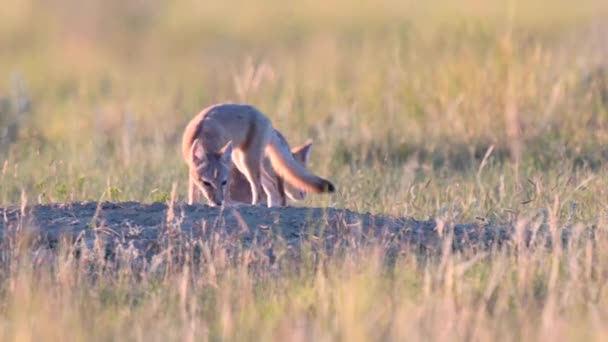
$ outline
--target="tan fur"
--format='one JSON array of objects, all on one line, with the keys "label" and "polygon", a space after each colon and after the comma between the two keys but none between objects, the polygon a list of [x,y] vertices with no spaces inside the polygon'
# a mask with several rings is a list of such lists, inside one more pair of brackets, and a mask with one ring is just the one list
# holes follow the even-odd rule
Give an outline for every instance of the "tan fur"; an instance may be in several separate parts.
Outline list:
[{"label": "tan fur", "polygon": [[317,193],[330,192],[330,193],[336,191],[332,183],[326,180],[312,174],[305,168],[298,164],[287,164],[282,162],[291,154],[283,152],[275,146],[277,145],[269,144],[266,151],[271,163],[278,175],[285,179],[291,184],[305,191]]},{"label": "tan fur", "polygon": [[[283,206],[287,205],[287,198],[296,201],[304,200],[306,196],[306,192],[296,188],[283,180],[273,169],[268,158],[265,158],[262,164],[262,182],[265,188],[273,192],[270,197],[273,201],[270,206]],[[233,202],[251,203],[251,194],[247,180],[243,174],[233,165],[229,177],[227,199]],[[285,138],[279,131],[275,130],[275,134],[278,136],[280,143],[279,147],[286,151],[290,151],[294,160],[306,167],[309,157],[312,141],[308,141],[304,144],[291,148]]]},{"label": "tan fur", "polygon": [[[186,127],[182,141],[182,154],[189,168],[189,204],[195,200],[197,190],[203,193],[210,204],[221,205],[224,200],[224,194],[230,170],[230,159],[249,182],[252,195],[252,204],[258,204],[262,187],[262,163],[264,156],[268,156],[273,169],[289,183],[303,190],[314,192],[334,192],[334,186],[328,181],[312,174],[304,167],[293,159],[292,155],[280,148],[280,141],[276,134],[269,119],[254,107],[248,105],[228,104],[218,104],[206,108],[191,120]],[[263,189],[269,197],[271,193],[268,189]],[[272,204],[270,197],[268,203]]]}]

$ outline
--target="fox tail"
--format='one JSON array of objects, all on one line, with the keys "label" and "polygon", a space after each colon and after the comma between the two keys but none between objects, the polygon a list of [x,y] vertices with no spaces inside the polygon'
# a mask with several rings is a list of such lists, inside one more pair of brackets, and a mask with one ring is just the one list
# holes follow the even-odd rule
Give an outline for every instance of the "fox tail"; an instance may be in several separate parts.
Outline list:
[{"label": "fox tail", "polygon": [[315,175],[309,171],[301,164],[295,160],[289,150],[280,149],[280,142],[278,136],[273,135],[269,143],[266,147],[266,153],[273,167],[279,176],[283,177],[286,181],[297,188],[307,192],[320,193],[331,193],[335,192],[335,187],[331,182]]}]

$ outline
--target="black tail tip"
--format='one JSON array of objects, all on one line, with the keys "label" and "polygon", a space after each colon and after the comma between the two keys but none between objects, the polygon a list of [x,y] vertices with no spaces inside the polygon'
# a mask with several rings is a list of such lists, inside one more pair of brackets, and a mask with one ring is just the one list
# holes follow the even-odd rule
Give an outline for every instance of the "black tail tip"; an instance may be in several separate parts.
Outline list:
[{"label": "black tail tip", "polygon": [[327,181],[324,182],[323,191],[329,193],[333,193],[335,192],[335,188],[333,184],[331,182]]}]

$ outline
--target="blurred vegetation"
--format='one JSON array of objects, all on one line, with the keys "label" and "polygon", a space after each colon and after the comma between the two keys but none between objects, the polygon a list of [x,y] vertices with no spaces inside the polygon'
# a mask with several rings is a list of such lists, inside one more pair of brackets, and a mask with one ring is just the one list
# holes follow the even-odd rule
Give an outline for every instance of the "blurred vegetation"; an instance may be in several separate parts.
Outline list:
[{"label": "blurred vegetation", "polygon": [[[311,196],[304,205],[333,205],[363,210],[424,217],[456,204],[470,218],[492,215],[508,220],[504,208],[519,212],[530,178],[573,184],[603,172],[607,156],[608,92],[608,39],[605,34],[608,5],[603,0],[563,1],[358,1],[356,5],[347,1],[286,3],[281,1],[144,1],[8,0],[0,14],[0,162],[4,162],[0,185],[0,204],[18,203],[24,193],[30,202],[107,199],[152,201],[164,198],[176,181],[182,199],[185,192],[185,166],[179,155],[179,139],[186,122],[204,106],[223,101],[249,102],[266,112],[294,145],[312,137],[315,142],[311,169],[335,181],[340,190],[335,197]],[[493,192],[501,195],[491,201],[486,199]],[[477,172],[488,151],[482,172]],[[594,200],[589,213],[599,208]],[[450,192],[445,190],[458,185],[461,189]]]},{"label": "blurred vegetation", "polygon": [[[4,239],[0,251],[0,340],[206,340],[557,340],[606,340],[608,179],[608,2],[604,0],[543,0],[311,1],[27,0],[4,0],[0,12],[0,205],[96,200],[168,201],[176,182],[180,201],[185,196],[186,170],[179,152],[180,135],[187,121],[206,105],[224,101],[249,102],[267,114],[293,145],[314,138],[311,170],[334,181],[339,191],[333,196],[310,196],[300,205],[345,207],[354,210],[452,222],[511,223],[521,232],[536,222],[556,235],[565,227],[577,235],[566,248],[525,247],[521,236],[503,249],[452,254],[447,243],[440,255],[420,264],[419,256],[404,250],[388,270],[381,255],[391,237],[332,256],[314,253],[305,244],[295,259],[276,240],[277,263],[267,261],[267,246],[245,247],[224,236],[205,241],[181,241],[186,258],[203,255],[198,264],[190,259],[173,265],[171,245],[150,262],[140,263],[132,250],[120,250],[113,261],[105,258],[99,245],[74,257],[77,246],[65,245],[56,254],[44,249],[30,251],[27,241]],[[591,226],[595,235],[590,240],[583,234]]]}]

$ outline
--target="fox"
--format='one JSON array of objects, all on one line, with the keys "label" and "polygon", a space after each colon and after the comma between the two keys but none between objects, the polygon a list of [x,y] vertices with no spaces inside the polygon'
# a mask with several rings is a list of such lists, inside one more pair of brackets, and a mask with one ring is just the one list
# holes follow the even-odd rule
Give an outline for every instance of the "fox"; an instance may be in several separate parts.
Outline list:
[{"label": "fox", "polygon": [[188,204],[196,202],[201,192],[210,206],[223,206],[232,162],[248,181],[251,192],[251,205],[259,204],[262,190],[266,193],[268,199],[267,204],[272,205],[271,192],[261,181],[263,160],[267,156],[275,172],[288,183],[301,190],[316,193],[333,193],[336,189],[331,182],[312,173],[294,159],[289,151],[281,148],[281,143],[269,118],[255,107],[247,104],[222,103],[208,106],[200,112],[187,124],[182,137],[182,156],[188,167],[189,178],[188,185]]},{"label": "fox", "polygon": [[[261,167],[262,174],[261,179],[263,186],[270,191],[269,202],[261,204],[266,204],[270,207],[281,206],[287,206],[287,198],[295,201],[300,201],[304,200],[306,196],[305,192],[293,186],[277,175],[272,167],[268,158],[265,158]],[[251,203],[251,191],[247,180],[234,164],[231,167],[228,183],[227,199],[233,204],[237,202],[242,203]],[[279,131],[275,129],[274,134],[276,134],[278,139],[280,148],[291,153],[294,159],[305,167],[309,160],[312,146],[312,140],[308,139],[304,144],[290,148],[289,144],[283,135]]]}]

